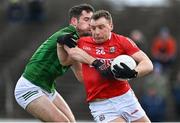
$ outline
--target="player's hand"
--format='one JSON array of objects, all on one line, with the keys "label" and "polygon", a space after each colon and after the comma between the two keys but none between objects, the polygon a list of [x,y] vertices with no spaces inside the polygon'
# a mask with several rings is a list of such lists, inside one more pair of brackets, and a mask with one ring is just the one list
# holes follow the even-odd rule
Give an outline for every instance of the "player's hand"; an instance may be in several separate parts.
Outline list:
[{"label": "player's hand", "polygon": [[93,65],[95,69],[99,71],[101,75],[105,77],[110,79],[113,78],[113,74],[112,74],[110,66],[109,66],[97,59],[94,61],[93,60],[92,67]]},{"label": "player's hand", "polygon": [[114,68],[112,72],[113,72],[115,77],[118,78],[130,78],[128,79],[132,78],[136,78],[138,73],[137,71],[133,70],[130,69],[126,64],[122,63],[119,64],[123,67],[122,68],[117,65],[114,65],[113,68]]},{"label": "player's hand", "polygon": [[69,47],[69,48],[73,48],[77,46],[76,40],[78,40],[74,38],[72,33],[64,35],[58,37],[57,40],[57,42],[61,45],[65,45]]}]

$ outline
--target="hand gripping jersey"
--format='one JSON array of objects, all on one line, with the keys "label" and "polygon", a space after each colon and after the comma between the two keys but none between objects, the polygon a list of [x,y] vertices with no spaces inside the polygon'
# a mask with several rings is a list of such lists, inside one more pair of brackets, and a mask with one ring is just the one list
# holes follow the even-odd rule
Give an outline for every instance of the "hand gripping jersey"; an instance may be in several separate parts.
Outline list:
[{"label": "hand gripping jersey", "polygon": [[[54,82],[56,78],[66,72],[69,67],[67,66],[62,66],[59,62],[57,54],[57,41],[56,43],[57,37],[58,37],[66,34],[76,32],[76,29],[71,25],[69,26],[64,28],[60,30],[47,39],[36,51],[31,58],[27,65],[23,74],[23,76],[34,84],[41,87],[41,88],[46,90],[49,92],[53,92],[55,88],[55,82]],[[77,40],[78,39],[78,35],[79,34],[75,33],[74,36]]]},{"label": "hand gripping jersey", "polygon": [[[119,55],[124,54],[131,55],[139,51],[139,49],[133,41],[128,38],[125,37],[114,33],[111,33],[111,35],[110,39],[105,42],[101,44],[96,44],[93,38],[91,37],[84,37],[79,39],[78,42],[78,46],[89,54],[95,58],[100,59],[108,65],[110,65],[113,59]],[[108,80],[108,79],[101,76],[95,68],[91,66],[86,64],[82,64],[82,69],[83,77],[87,95],[87,101],[89,102],[94,100],[98,98],[99,99],[105,99],[121,95],[125,93],[130,89],[130,84],[126,81],[112,80]]]}]

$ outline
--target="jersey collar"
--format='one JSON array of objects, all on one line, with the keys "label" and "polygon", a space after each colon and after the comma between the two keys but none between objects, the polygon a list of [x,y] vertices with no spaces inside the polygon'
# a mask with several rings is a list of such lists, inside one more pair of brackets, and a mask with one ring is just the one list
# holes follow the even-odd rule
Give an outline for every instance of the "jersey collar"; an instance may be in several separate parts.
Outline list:
[{"label": "jersey collar", "polygon": [[108,39],[110,40],[112,36],[112,32],[111,31]]}]

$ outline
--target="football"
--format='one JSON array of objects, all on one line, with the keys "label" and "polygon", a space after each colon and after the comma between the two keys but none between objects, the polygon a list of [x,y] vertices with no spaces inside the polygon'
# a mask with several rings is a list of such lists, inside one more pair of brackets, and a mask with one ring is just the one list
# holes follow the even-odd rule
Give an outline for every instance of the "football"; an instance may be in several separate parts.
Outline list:
[{"label": "football", "polygon": [[[133,70],[136,66],[136,62],[135,61],[131,56],[125,55],[120,55],[115,58],[114,59],[111,64],[111,70],[113,74],[113,68],[114,70],[113,66],[117,64],[118,66],[122,68],[123,67],[119,64],[122,63],[126,64],[129,68]],[[128,80],[128,78],[124,79],[125,78],[121,79],[123,78],[115,78],[118,80]]]}]

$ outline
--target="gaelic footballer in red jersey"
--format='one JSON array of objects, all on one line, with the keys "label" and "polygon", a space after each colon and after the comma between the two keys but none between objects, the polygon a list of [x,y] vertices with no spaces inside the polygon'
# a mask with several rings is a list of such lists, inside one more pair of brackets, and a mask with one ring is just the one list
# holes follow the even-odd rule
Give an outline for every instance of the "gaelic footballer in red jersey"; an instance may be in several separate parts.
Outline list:
[{"label": "gaelic footballer in red jersey", "polygon": [[103,10],[99,10],[93,14],[90,24],[91,29],[92,37],[84,37],[79,39],[77,43],[79,47],[69,48],[65,48],[68,54],[67,58],[69,61],[69,57],[75,61],[81,62],[82,64],[79,70],[81,70],[81,76],[75,76],[79,78],[82,77],[82,79],[77,80],[83,80],[85,86],[87,98],[87,102],[89,103],[89,107],[93,116],[95,121],[100,122],[151,122],[140,105],[131,88],[128,81],[122,81],[112,78],[112,73],[113,72],[109,71],[111,62],[114,58],[122,54],[130,55],[138,64],[134,70],[128,69],[128,66],[122,68],[118,67],[115,68],[116,72],[120,78],[134,78],[143,76],[147,74],[152,71],[153,67],[152,63],[145,53],[140,50],[132,40],[128,38],[118,34],[111,32],[113,30],[113,26],[111,14],[107,11]]},{"label": "gaelic footballer in red jersey", "polygon": [[[107,80],[108,76],[102,76],[100,72],[95,68],[90,65],[82,63],[82,73],[87,95],[87,100],[89,103],[89,107],[91,111],[95,121],[99,122],[103,121],[104,122],[125,122],[129,121],[142,122],[150,122],[150,121],[146,114],[140,105],[131,88],[127,80],[122,81],[114,79],[108,79]],[[133,78],[142,76],[150,72],[153,68],[152,63],[145,53],[142,52],[131,39],[115,33],[111,32],[113,28],[112,18],[109,12],[101,10],[94,13],[92,17],[90,25],[91,27],[92,37],[84,37],[78,40],[78,47],[84,50],[90,55],[104,63],[105,65],[110,67],[111,61],[116,57],[122,54],[130,55],[134,60],[138,62],[137,67],[133,70],[128,71],[125,67],[117,69],[117,73],[121,73],[123,75],[118,75],[128,78]],[[128,74],[123,74],[123,72],[126,73]]]},{"label": "gaelic footballer in red jersey", "polygon": [[[126,54],[131,56],[133,54],[139,51],[139,48],[131,41],[127,38],[123,36],[116,34],[112,32],[109,37],[106,42],[99,45],[98,45],[92,37],[84,37],[79,39],[78,43],[78,47],[81,48],[89,54],[95,58],[99,59],[108,66],[110,66],[112,60],[116,57],[122,54]],[[123,81],[119,82],[119,81],[114,79],[110,80],[105,77],[101,76],[101,75],[95,68],[90,65],[86,64],[82,64],[82,69],[84,82],[87,90],[87,102],[92,101],[96,99],[97,98],[109,98],[115,96],[121,95],[127,92],[130,88],[130,87],[127,81]],[[113,84],[111,84],[112,82],[113,80]]]}]

